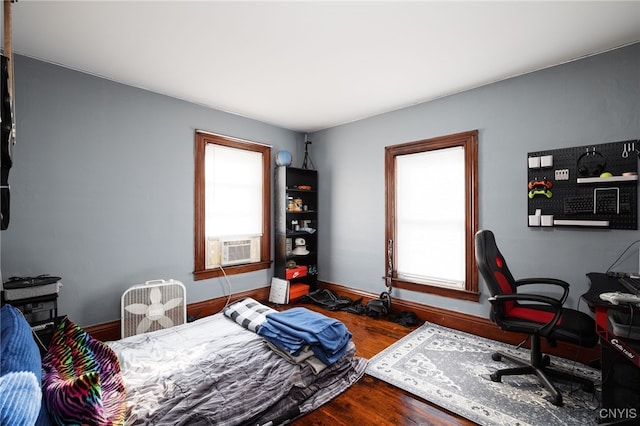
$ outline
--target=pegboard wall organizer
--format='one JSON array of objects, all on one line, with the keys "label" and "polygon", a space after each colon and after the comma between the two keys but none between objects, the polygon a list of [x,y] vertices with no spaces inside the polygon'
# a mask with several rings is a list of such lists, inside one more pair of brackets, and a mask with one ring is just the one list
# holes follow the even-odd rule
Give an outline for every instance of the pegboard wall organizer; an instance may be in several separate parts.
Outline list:
[{"label": "pegboard wall organizer", "polygon": [[640,158],[640,140],[622,141],[528,153],[527,163],[528,179],[527,183],[528,227],[547,227],[568,226],[634,230],[638,230],[638,162]]}]

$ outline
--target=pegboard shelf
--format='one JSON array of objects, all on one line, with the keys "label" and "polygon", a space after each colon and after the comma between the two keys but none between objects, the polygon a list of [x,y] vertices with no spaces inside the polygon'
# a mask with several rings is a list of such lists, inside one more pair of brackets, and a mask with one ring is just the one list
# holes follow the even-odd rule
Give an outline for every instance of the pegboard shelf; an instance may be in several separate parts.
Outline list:
[{"label": "pegboard shelf", "polygon": [[577,178],[577,184],[601,183],[614,182],[629,182],[638,181],[638,175],[634,175],[632,176],[614,176],[606,178],[597,177],[581,178]]},{"label": "pegboard shelf", "polygon": [[638,157],[640,153],[640,139],[534,152],[527,153],[527,187],[528,227],[563,227],[638,230]]},{"label": "pegboard shelf", "polygon": [[554,226],[567,226],[588,227],[609,227],[609,221],[587,220],[554,220]]}]

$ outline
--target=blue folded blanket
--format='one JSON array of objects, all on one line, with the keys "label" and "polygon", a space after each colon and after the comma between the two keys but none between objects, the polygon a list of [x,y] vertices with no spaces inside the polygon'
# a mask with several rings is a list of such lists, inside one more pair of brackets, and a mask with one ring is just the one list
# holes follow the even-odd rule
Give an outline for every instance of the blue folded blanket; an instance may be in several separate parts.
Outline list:
[{"label": "blue folded blanket", "polygon": [[266,340],[293,355],[296,355],[308,344],[316,357],[329,366],[342,357],[352,336],[344,324],[337,320],[307,309],[300,307],[266,315],[267,321],[263,323],[257,332]]}]

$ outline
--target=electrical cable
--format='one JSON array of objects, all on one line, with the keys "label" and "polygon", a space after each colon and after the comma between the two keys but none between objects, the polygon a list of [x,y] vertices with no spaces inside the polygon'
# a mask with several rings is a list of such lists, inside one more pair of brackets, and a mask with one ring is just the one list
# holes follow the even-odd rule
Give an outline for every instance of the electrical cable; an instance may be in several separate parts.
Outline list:
[{"label": "electrical cable", "polygon": [[[572,365],[571,371],[570,375],[574,376],[576,374],[574,374],[577,362],[580,352],[581,346],[577,345],[576,346],[576,351]],[[581,299],[579,298],[577,302],[576,309],[578,312]],[[574,383],[573,381],[572,384],[570,392],[572,393],[576,390],[572,388]]]},{"label": "electrical cable", "polygon": [[222,312],[229,305],[231,297],[231,286],[227,275],[222,265],[219,265],[219,267],[222,272],[225,279],[226,285],[227,283],[228,293],[227,300],[224,306],[219,312]]},{"label": "electrical cable", "polygon": [[514,348],[517,350],[518,350],[529,340],[530,336],[531,335],[527,335],[527,337]]},{"label": "electrical cable", "polygon": [[[224,278],[224,282],[226,283],[228,292],[227,295],[227,299],[224,306],[216,313],[220,313],[223,312],[226,307],[229,306],[231,298],[232,292],[230,282],[226,273],[222,265],[218,265],[218,267],[222,273]],[[198,314],[199,315],[200,311],[197,311],[199,312],[195,314],[193,319],[197,319]]]},{"label": "electrical cable", "polygon": [[[576,345],[576,351],[575,356],[573,360],[570,374],[575,377],[575,373],[577,366],[578,359],[581,351],[583,348],[580,346]],[[595,391],[599,384],[595,383],[593,385],[593,390],[592,394],[591,401],[596,401],[597,406],[595,410],[599,408],[602,402],[598,397],[598,393]],[[577,382],[571,381],[571,386],[568,393],[575,394],[580,388],[581,390],[581,385]],[[580,310],[579,309],[581,298],[579,298],[576,305],[576,310]],[[600,387],[602,386],[603,380],[601,377]],[[573,385],[579,385],[576,387]]]},{"label": "electrical cable", "polygon": [[47,352],[48,348],[48,346],[44,344],[38,335],[36,331],[32,328],[32,334],[34,338],[34,339],[41,350],[44,350],[45,354]]},{"label": "electrical cable", "polygon": [[635,240],[637,241],[634,241],[630,244],[625,249],[618,257],[608,268],[606,272],[608,273],[615,265],[625,254],[631,247],[637,243],[640,243],[640,240]]}]

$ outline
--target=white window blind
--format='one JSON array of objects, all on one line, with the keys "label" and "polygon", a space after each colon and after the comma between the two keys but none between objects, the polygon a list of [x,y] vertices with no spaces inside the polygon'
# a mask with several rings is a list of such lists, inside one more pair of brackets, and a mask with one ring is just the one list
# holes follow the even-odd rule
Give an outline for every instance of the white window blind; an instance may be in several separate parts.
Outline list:
[{"label": "white window blind", "polygon": [[262,236],[263,190],[262,173],[262,153],[212,144],[207,144],[205,151],[205,234],[207,238],[221,238],[233,236]]},{"label": "white window blind", "polygon": [[412,281],[428,283],[456,289],[465,289],[465,168],[464,147],[457,146],[411,154],[396,156],[396,191],[397,235],[396,248],[398,277]]}]

